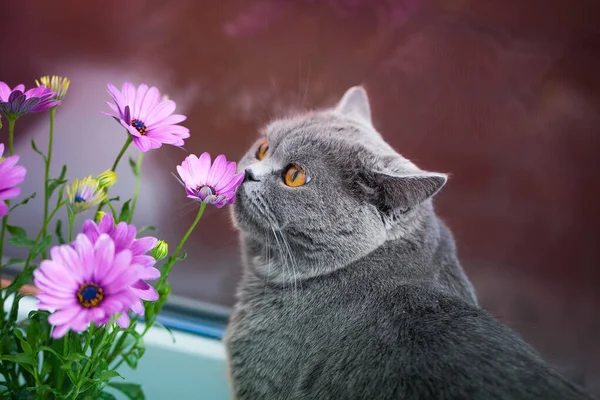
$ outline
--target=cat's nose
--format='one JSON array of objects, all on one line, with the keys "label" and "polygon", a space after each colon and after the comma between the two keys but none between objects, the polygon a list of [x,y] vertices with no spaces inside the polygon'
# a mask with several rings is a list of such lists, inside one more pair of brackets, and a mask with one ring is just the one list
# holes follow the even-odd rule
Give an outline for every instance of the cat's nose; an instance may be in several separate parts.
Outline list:
[{"label": "cat's nose", "polygon": [[256,178],[256,177],[250,168],[246,168],[248,169],[245,169],[245,173],[244,182],[251,181],[257,182],[260,181],[260,180]]}]

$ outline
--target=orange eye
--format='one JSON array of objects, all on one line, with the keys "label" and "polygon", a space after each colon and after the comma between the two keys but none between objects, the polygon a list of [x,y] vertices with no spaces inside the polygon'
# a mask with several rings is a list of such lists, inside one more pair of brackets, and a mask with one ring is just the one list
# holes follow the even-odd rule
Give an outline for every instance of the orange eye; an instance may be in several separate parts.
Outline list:
[{"label": "orange eye", "polygon": [[309,182],[310,178],[304,169],[294,164],[290,164],[286,169],[284,173],[284,181],[287,186],[294,187],[298,187],[303,185]]},{"label": "orange eye", "polygon": [[269,140],[265,140],[260,143],[256,153],[256,159],[261,160],[265,158],[268,152],[269,148]]}]

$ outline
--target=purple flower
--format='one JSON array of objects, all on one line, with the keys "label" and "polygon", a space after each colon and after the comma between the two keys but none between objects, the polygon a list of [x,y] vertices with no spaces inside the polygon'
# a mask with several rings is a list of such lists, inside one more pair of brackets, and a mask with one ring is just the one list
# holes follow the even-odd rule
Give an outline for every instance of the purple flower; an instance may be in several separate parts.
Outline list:
[{"label": "purple flower", "polygon": [[7,117],[15,119],[26,113],[43,111],[60,104],[60,101],[54,99],[56,93],[44,86],[33,88],[26,91],[23,84],[17,85],[13,90],[5,83],[0,81],[0,111],[5,113]]},{"label": "purple flower", "polygon": [[26,170],[24,166],[14,166],[19,160],[19,156],[15,155],[5,158],[2,157],[4,150],[4,144],[0,143],[0,217],[5,216],[9,211],[8,207],[3,200],[13,199],[20,195],[20,188],[15,186],[24,181]]},{"label": "purple flower", "polygon": [[70,330],[81,332],[87,329],[90,322],[100,325],[104,324],[117,314],[122,314],[116,321],[123,328],[127,327],[130,321],[126,312],[136,304],[141,302],[129,288],[133,284],[139,280],[144,271],[144,267],[133,262],[132,252],[128,249],[117,253],[114,241],[105,233],[93,244],[85,234],[79,234],[72,246],[67,245],[55,246],[50,251],[51,259],[42,261],[40,267],[34,271],[34,283],[41,292],[35,295],[39,301],[37,305],[39,309],[53,311],[48,320],[54,327],[52,338],[60,338]]},{"label": "purple flower", "polygon": [[133,141],[140,151],[145,152],[151,149],[160,148],[164,143],[176,146],[183,146],[184,140],[190,136],[189,129],[177,124],[185,120],[186,116],[173,113],[177,105],[174,101],[162,99],[159,90],[155,87],[148,88],[144,83],[136,89],[132,83],[126,82],[120,91],[112,85],[108,84],[108,91],[113,99],[115,104],[107,102],[108,106],[113,110],[114,114],[108,113],[102,113],[111,116],[124,127],[133,137]]},{"label": "purple flower", "polygon": [[[155,288],[145,282],[145,280],[153,280],[160,277],[160,272],[154,267],[156,260],[151,255],[145,255],[157,244],[158,239],[150,236],[136,239],[137,228],[122,221],[115,226],[113,217],[109,212],[102,217],[98,225],[91,219],[84,222],[82,229],[82,233],[86,235],[92,243],[95,243],[102,234],[107,234],[111,237],[115,244],[115,252],[118,253],[122,251],[127,250],[132,253],[132,262],[143,266],[143,270],[138,281],[134,282],[130,288],[135,295],[143,300],[156,301],[159,296]],[[132,308],[133,312],[140,314],[144,311],[143,307]]]},{"label": "purple flower", "polygon": [[235,192],[237,188],[242,182],[244,178],[244,173],[236,174],[236,163],[227,161],[224,155],[217,156],[211,167],[211,158],[209,154],[205,152],[199,158],[193,154],[189,156],[176,168],[186,189],[187,197],[197,201],[215,205],[216,207],[220,208],[227,204],[232,204],[235,200]]}]

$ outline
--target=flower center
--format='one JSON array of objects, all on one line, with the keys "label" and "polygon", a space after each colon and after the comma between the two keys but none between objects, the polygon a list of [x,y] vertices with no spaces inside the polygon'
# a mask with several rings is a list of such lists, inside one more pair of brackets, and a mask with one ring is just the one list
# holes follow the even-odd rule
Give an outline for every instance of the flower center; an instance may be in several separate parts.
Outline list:
[{"label": "flower center", "polygon": [[141,120],[137,119],[133,119],[131,122],[131,126],[135,128],[141,135],[143,135],[147,134],[148,129],[144,123]]},{"label": "flower center", "polygon": [[83,284],[82,284],[77,292],[77,297],[79,304],[86,308],[97,307],[103,300],[104,296],[104,292],[102,288],[96,284],[92,282],[88,282]]},{"label": "flower center", "polygon": [[84,198],[79,195],[75,195],[74,202],[77,203],[84,203],[87,201]]},{"label": "flower center", "polygon": [[212,187],[208,185],[204,185],[202,186],[198,186],[197,189],[198,192],[203,191],[201,190],[205,189],[204,191],[208,190],[211,192],[208,194],[212,195],[216,195],[217,194],[216,190]]}]

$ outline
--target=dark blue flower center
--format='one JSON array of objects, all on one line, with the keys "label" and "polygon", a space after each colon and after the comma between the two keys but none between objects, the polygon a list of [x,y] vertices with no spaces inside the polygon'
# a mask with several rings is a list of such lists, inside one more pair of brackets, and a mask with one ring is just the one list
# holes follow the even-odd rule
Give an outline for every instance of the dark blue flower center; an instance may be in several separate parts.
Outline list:
[{"label": "dark blue flower center", "polygon": [[103,300],[104,296],[104,292],[102,288],[98,285],[92,282],[88,282],[83,284],[82,284],[77,292],[77,297],[79,304],[86,308],[97,307]]},{"label": "dark blue flower center", "polygon": [[79,195],[75,195],[74,202],[77,203],[84,203],[87,201],[84,198]]},{"label": "dark blue flower center", "polygon": [[133,119],[131,122],[131,126],[135,128],[141,135],[143,135],[147,134],[148,129],[144,123],[141,120],[137,119]]}]

